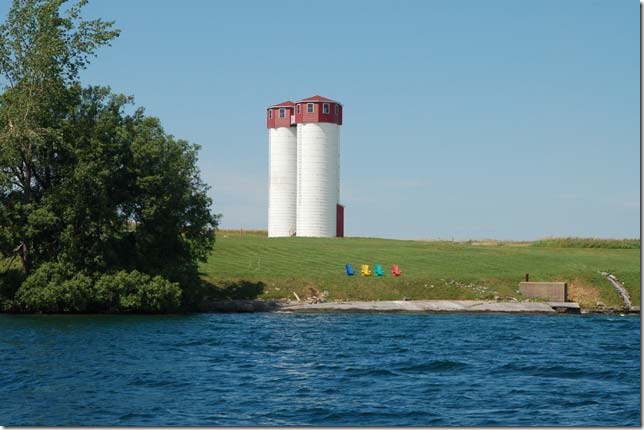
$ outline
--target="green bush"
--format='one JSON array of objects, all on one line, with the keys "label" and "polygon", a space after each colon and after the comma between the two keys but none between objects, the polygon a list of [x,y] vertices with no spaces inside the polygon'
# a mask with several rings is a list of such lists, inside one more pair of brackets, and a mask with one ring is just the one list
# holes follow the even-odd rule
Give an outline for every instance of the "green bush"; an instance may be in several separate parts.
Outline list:
[{"label": "green bush", "polygon": [[135,270],[130,272],[122,271],[101,276],[95,284],[96,300],[101,310],[112,311],[159,312],[177,311],[181,303],[181,290],[178,283],[173,283],[160,276],[153,277]]},{"label": "green bush", "polygon": [[74,273],[72,268],[60,263],[45,263],[32,273],[22,284],[16,294],[16,302],[21,309],[33,312],[84,312],[90,310],[93,306],[92,279],[83,273]]},{"label": "green bush", "polygon": [[89,312],[93,311],[122,312],[169,312],[179,310],[181,303],[181,290],[178,283],[173,283],[160,276],[153,277],[138,271],[121,271],[100,276],[95,283],[87,274],[75,273],[71,267],[60,263],[46,263],[33,272],[22,284],[16,294],[16,303],[20,310],[32,312]]}]

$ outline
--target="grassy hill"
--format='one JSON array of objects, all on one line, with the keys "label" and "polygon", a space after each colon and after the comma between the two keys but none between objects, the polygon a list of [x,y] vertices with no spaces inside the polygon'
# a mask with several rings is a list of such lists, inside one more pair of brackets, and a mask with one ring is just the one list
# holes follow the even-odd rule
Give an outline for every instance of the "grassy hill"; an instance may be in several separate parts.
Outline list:
[{"label": "grassy hill", "polygon": [[[621,307],[621,301],[609,282],[598,273],[604,270],[615,274],[629,291],[634,305],[640,306],[640,274],[639,241],[596,241],[585,239],[551,239],[530,243],[498,242],[494,241],[478,242],[416,241],[358,238],[267,238],[265,232],[221,231],[218,235],[215,250],[208,262],[201,266],[203,278],[214,286],[211,295],[221,298],[293,298],[293,292],[304,298],[313,290],[326,291],[328,300],[392,300],[405,298],[414,299],[465,299],[522,298],[518,291],[518,284],[528,272],[532,281],[568,281],[570,298],[586,307],[594,307],[597,299],[609,306]],[[359,276],[360,264],[381,264],[387,273],[383,278]],[[390,270],[391,264],[398,264],[403,274],[400,278],[393,277]],[[348,277],[343,270],[346,263],[353,263],[356,276]]]}]

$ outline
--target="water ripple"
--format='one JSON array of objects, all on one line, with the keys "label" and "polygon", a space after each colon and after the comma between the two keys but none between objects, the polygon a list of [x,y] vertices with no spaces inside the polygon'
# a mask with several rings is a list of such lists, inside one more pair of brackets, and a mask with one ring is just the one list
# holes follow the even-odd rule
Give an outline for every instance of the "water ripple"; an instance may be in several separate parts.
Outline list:
[{"label": "water ripple", "polygon": [[420,373],[427,372],[432,372],[453,371],[460,370],[468,366],[466,365],[468,364],[457,361],[445,360],[437,360],[426,363],[422,363],[398,368],[398,370],[405,372],[416,372]]},{"label": "water ripple", "polygon": [[369,315],[202,314],[189,316],[0,316],[0,384],[4,393],[0,408],[1,425],[224,426],[354,426],[568,426],[638,426],[640,421],[640,317],[535,315]]}]

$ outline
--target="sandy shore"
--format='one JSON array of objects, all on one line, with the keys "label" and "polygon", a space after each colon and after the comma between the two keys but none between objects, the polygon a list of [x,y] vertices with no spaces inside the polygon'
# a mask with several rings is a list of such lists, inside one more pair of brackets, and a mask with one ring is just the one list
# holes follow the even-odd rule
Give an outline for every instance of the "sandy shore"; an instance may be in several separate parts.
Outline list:
[{"label": "sandy shore", "polygon": [[361,312],[384,313],[442,313],[446,312],[489,313],[580,313],[580,306],[576,303],[571,302],[565,303],[507,302],[465,300],[420,300],[398,301],[348,301],[311,304],[293,301],[249,300],[229,300],[231,301],[211,302],[204,311],[219,312],[277,312],[300,313],[323,312],[340,312],[357,313]]}]

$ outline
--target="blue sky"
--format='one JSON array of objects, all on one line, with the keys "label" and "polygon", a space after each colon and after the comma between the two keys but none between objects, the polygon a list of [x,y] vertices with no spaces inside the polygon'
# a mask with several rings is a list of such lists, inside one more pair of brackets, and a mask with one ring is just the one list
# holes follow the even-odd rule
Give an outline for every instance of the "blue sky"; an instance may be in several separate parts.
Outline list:
[{"label": "blue sky", "polygon": [[109,84],[114,91],[134,95],[137,104],[162,120],[167,132],[201,145],[200,164],[204,180],[211,186],[215,210],[223,214],[221,228],[267,228],[267,134],[264,109],[271,104],[318,94],[343,102],[345,110],[341,138],[341,201],[346,207],[346,235],[398,238],[495,239],[529,240],[549,236],[639,237],[640,202],[639,77],[639,3],[634,1],[375,1],[273,2],[223,1],[93,0],[84,15],[116,21],[123,34],[108,48],[103,48],[82,77],[85,84]]}]

